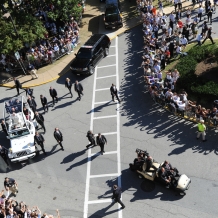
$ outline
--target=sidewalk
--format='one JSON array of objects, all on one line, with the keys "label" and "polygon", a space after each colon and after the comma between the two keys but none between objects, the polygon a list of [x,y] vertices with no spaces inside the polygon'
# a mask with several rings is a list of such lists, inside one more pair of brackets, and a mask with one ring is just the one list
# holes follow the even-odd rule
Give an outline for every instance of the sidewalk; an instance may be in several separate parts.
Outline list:
[{"label": "sidewalk", "polygon": [[[90,0],[86,5],[86,9],[84,15],[83,14],[82,26],[80,29],[80,43],[74,51],[74,52],[69,55],[63,57],[52,64],[39,69],[37,72],[38,76],[38,79],[34,79],[29,75],[21,75],[17,77],[21,83],[24,88],[37,86],[48,83],[52,81],[56,80],[70,70],[69,66],[71,62],[75,56],[74,53],[76,53],[81,45],[85,43],[90,36],[95,33],[103,33],[108,35],[112,39],[130,29],[140,24],[141,24],[141,20],[140,20],[136,11],[136,6],[134,0],[133,2],[125,0],[121,1],[123,11],[122,15],[123,15],[124,26],[117,30],[105,30],[103,23],[103,16],[105,4],[95,0]],[[14,83],[13,81],[0,85],[1,86],[10,88],[14,87]],[[171,6],[164,8],[164,12],[167,14],[174,10],[174,6]],[[189,1],[183,3],[183,10],[193,4]]]}]

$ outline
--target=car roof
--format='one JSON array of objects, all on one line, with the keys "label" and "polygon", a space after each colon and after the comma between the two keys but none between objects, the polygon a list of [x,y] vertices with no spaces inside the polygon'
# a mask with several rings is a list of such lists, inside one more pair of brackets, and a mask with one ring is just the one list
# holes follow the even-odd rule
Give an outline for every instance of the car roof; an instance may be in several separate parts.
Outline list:
[{"label": "car roof", "polygon": [[94,47],[97,43],[99,41],[104,37],[106,36],[107,38],[109,37],[104,34],[95,34],[93,35],[87,40],[83,46],[80,47],[85,48],[90,48]]}]

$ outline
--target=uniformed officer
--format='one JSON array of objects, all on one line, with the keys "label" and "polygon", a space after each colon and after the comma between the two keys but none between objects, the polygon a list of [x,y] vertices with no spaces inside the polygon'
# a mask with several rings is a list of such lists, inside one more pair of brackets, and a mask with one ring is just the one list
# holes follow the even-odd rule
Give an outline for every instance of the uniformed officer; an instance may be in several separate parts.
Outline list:
[{"label": "uniformed officer", "polygon": [[3,159],[7,165],[8,166],[9,166],[8,157],[7,153],[8,153],[6,149],[5,147],[4,149],[4,147],[0,145],[0,155]]},{"label": "uniformed officer", "polygon": [[33,119],[33,120],[36,119],[37,123],[40,124],[44,131],[45,134],[46,130],[44,123],[44,119],[43,115],[39,113],[36,111],[35,114],[34,118]]},{"label": "uniformed officer", "polygon": [[125,206],[121,200],[121,195],[122,191],[120,186],[119,188],[117,185],[114,185],[113,188],[113,192],[112,201],[114,199],[115,204],[116,202],[120,204],[122,206],[121,209],[124,209],[125,207]]},{"label": "uniformed officer", "polygon": [[46,153],[44,147],[44,140],[45,142],[43,135],[37,132],[35,133],[35,137],[34,137],[36,142],[41,148],[44,154],[46,155]]}]

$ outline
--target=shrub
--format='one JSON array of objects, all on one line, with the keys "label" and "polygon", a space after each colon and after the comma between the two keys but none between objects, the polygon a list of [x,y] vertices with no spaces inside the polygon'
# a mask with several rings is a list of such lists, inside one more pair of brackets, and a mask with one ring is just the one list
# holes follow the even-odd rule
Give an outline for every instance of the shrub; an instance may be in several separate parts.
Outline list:
[{"label": "shrub", "polygon": [[188,55],[188,56],[185,57],[181,59],[179,63],[176,66],[176,67],[178,70],[181,76],[185,76],[187,74],[192,73],[192,75],[195,71],[195,67],[196,69],[197,62],[193,57]]}]

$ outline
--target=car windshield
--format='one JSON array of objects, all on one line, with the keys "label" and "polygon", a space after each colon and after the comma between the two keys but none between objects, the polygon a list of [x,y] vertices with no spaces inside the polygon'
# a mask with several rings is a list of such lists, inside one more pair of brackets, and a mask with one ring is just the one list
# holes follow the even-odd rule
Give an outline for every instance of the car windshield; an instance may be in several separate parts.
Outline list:
[{"label": "car windshield", "polygon": [[91,53],[92,48],[83,48],[81,47],[78,52],[77,54],[77,58],[84,59],[91,59],[92,57],[92,51]]},{"label": "car windshield", "polygon": [[21,129],[16,131],[16,130],[9,132],[9,136],[11,140],[12,139],[27,135],[30,133],[28,129],[24,128],[25,129]]},{"label": "car windshield", "polygon": [[106,8],[105,19],[107,22],[113,22],[118,21],[119,17],[118,15],[119,15],[118,9],[116,8],[108,8],[107,10]]}]

